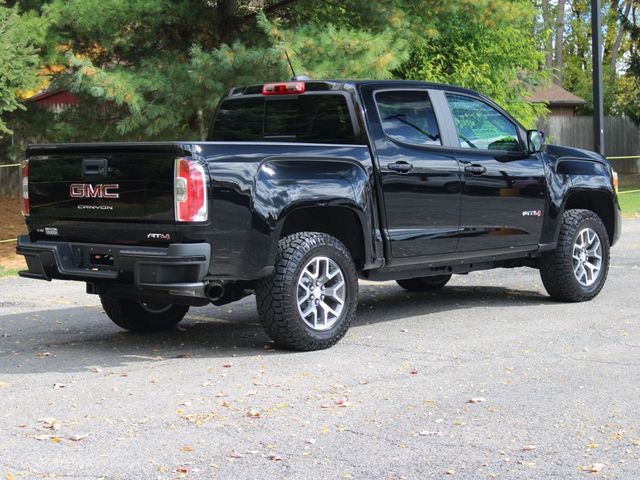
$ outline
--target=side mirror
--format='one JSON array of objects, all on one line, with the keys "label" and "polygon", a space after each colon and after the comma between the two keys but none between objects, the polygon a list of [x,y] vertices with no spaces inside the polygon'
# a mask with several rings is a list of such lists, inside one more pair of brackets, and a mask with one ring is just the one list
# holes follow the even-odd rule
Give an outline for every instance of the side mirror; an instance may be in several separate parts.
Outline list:
[{"label": "side mirror", "polygon": [[530,153],[536,153],[541,151],[545,145],[545,136],[543,132],[536,130],[529,130],[527,133],[528,149]]}]

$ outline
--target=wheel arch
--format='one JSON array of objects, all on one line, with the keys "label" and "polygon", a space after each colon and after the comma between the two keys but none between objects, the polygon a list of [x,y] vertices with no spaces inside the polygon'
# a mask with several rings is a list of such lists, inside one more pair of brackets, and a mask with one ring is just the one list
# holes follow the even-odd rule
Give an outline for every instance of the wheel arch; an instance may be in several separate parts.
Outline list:
[{"label": "wheel arch", "polygon": [[363,219],[364,213],[353,205],[314,205],[310,206],[300,205],[289,209],[280,222],[276,236],[277,240],[296,233],[307,232],[316,232],[328,234],[342,242],[350,253],[358,270],[362,270],[367,262],[369,252],[365,239],[365,233]]},{"label": "wheel arch", "polygon": [[617,208],[618,209],[616,200],[609,191],[586,189],[576,189],[569,192],[564,202],[563,212],[572,209],[584,209],[594,212],[602,220],[608,235],[610,245],[613,245],[617,240],[619,224]]}]

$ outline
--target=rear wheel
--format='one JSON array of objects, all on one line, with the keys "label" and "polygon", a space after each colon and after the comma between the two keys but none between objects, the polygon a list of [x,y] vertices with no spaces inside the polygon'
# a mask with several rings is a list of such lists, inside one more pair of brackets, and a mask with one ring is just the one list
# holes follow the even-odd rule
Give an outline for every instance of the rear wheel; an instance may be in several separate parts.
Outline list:
[{"label": "rear wheel", "polygon": [[601,220],[595,213],[588,210],[571,209],[564,213],[557,248],[553,251],[543,254],[540,265],[540,273],[545,288],[553,299],[566,302],[578,302],[587,301],[595,297],[603,287],[607,277],[609,265],[609,241],[607,232]]},{"label": "rear wheel", "polygon": [[189,306],[158,302],[149,302],[119,297],[108,294],[104,294],[100,296],[102,305],[106,313],[115,324],[122,328],[133,332],[142,333],[148,333],[166,330],[172,328],[180,322],[189,310]]},{"label": "rear wheel", "polygon": [[339,240],[323,233],[303,232],[280,239],[274,274],[258,282],[256,295],[259,317],[268,335],[281,347],[307,351],[327,348],[338,342],[346,333],[356,313],[358,286],[355,265],[348,250]]},{"label": "rear wheel", "polygon": [[443,288],[448,283],[451,278],[451,275],[440,275],[438,276],[418,277],[409,279],[397,280],[398,285],[406,290],[414,292],[424,292],[437,290]]}]

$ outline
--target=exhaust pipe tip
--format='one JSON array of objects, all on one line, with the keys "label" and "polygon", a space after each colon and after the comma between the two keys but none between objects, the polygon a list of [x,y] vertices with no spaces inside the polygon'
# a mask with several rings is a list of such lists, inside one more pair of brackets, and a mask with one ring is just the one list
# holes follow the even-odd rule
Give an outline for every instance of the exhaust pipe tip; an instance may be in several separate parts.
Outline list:
[{"label": "exhaust pipe tip", "polygon": [[214,302],[220,300],[223,296],[225,292],[225,289],[222,284],[218,283],[209,283],[205,288],[205,294],[210,301]]}]

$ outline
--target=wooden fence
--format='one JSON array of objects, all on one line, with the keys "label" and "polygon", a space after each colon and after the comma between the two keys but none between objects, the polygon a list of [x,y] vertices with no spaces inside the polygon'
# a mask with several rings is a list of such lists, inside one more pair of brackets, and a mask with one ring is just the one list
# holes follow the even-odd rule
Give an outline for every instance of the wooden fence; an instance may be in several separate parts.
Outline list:
[{"label": "wooden fence", "polygon": [[[549,142],[563,145],[592,150],[594,142],[593,129],[593,118],[585,116],[548,118],[540,127],[546,133]],[[606,117],[604,126],[605,138],[605,156],[612,157],[640,156],[640,128],[626,117]],[[616,159],[610,160],[618,173],[640,173],[640,158],[635,159]]]},{"label": "wooden fence", "polygon": [[12,167],[2,168],[2,163],[0,163],[0,197],[16,197],[19,193],[19,186],[21,176],[19,167]]}]

